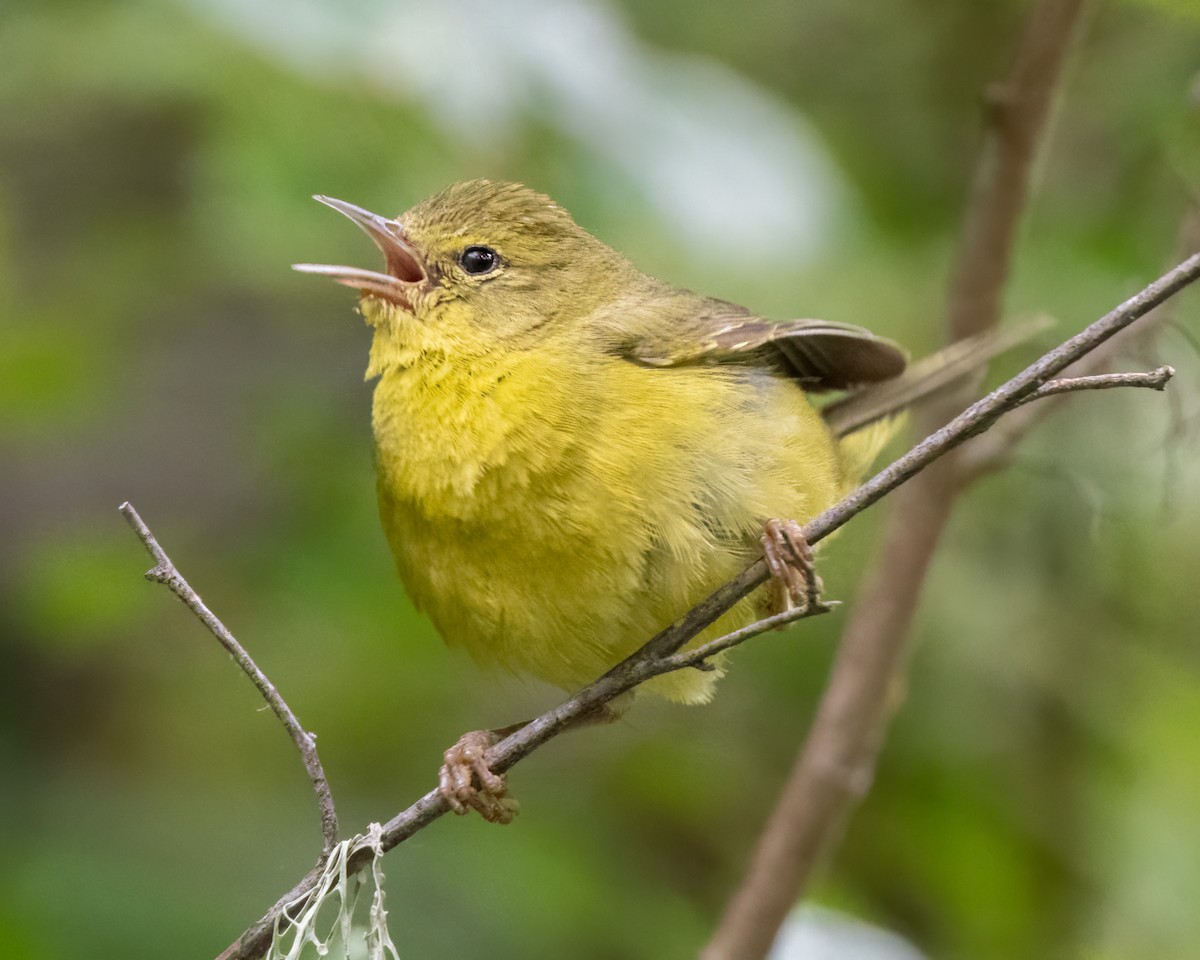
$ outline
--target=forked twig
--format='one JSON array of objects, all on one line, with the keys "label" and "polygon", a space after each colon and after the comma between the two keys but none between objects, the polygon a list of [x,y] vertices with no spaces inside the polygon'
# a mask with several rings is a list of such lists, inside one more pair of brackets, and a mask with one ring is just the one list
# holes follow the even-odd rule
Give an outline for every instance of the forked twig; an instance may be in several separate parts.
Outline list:
[{"label": "forked twig", "polygon": [[[1200,277],[1200,256],[1196,254],[968,408],[939,431],[932,434],[839,503],[803,526],[806,541],[816,543],[971,437],[985,431],[1009,410],[1015,409],[1063,369]],[[686,614],[596,681],[494,745],[486,754],[490,768],[501,774],[576,722],[644,681],[669,669],[696,668],[700,665],[689,661],[700,652],[675,655],[682,647],[768,578],[765,564],[761,559]],[[383,825],[379,849],[388,851],[449,811],[449,804],[435,788]],[[224,951],[219,960],[249,960],[262,956],[269,945],[275,923],[286,903],[305,893],[317,881],[312,872]],[[764,621],[710,643],[705,657],[776,625],[773,621]],[[365,853],[349,858],[348,869],[358,869],[370,860]],[[793,612],[795,618],[824,611],[818,608],[806,613]]]}]

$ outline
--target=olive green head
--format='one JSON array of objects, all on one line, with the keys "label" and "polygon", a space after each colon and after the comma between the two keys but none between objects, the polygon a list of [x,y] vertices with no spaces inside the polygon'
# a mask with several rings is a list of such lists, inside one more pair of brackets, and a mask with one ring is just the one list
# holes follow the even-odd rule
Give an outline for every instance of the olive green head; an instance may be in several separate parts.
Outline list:
[{"label": "olive green head", "polygon": [[295,269],[323,275],[362,292],[365,315],[378,327],[382,321],[402,326],[406,320],[457,325],[468,320],[481,335],[515,336],[554,321],[584,315],[639,276],[626,259],[577,225],[567,211],[545,196],[520,184],[474,179],[452,185],[391,220],[348,203],[321,196],[315,198],[341,212],[365,230],[385,257],[383,272],[336,265],[296,264]]}]

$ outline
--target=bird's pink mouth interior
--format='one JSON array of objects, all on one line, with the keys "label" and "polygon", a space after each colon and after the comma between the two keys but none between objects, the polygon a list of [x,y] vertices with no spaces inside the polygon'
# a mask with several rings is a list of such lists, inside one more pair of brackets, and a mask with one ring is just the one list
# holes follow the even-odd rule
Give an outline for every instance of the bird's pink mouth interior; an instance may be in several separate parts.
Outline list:
[{"label": "bird's pink mouth interior", "polygon": [[388,273],[404,283],[419,283],[424,281],[426,277],[424,268],[414,255],[409,252],[406,247],[390,246],[386,250],[386,269]]},{"label": "bird's pink mouth interior", "polygon": [[344,201],[317,195],[317,200],[347,216],[368,235],[385,257],[385,273],[353,267],[316,264],[294,264],[293,268],[299,271],[326,276],[338,283],[360,290],[362,294],[376,296],[411,312],[416,285],[424,283],[427,278],[427,271],[405,236],[402,226],[395,220],[388,219]]}]

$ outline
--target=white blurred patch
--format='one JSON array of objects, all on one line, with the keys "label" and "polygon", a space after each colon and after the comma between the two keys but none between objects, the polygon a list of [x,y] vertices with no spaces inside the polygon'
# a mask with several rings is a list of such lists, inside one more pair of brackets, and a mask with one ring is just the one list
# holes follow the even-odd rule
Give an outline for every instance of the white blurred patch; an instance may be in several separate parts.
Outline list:
[{"label": "white blurred patch", "polygon": [[785,923],[767,960],[927,960],[926,956],[898,935],[829,909],[807,905],[794,911]]},{"label": "white blurred patch", "polygon": [[438,4],[384,0],[342,4],[312,0],[186,0],[195,9],[297,69],[326,78],[353,76],[402,99],[423,105],[449,135],[478,146],[502,142],[526,115],[537,115],[612,164],[637,186],[671,231],[697,255],[726,263],[735,260],[795,264],[814,255],[827,235],[850,217],[847,184],[814,132],[787,104],[712,60],[663,52],[641,42],[605,0],[443,0]]}]

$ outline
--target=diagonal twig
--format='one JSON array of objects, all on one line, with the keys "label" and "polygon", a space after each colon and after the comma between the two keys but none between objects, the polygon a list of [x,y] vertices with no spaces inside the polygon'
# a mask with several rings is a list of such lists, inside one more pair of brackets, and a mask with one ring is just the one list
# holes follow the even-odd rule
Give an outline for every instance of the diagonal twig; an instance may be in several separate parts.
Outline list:
[{"label": "diagonal twig", "polygon": [[224,647],[250,679],[287,730],[301,755],[319,805],[322,837],[321,859],[326,858],[337,842],[338,825],[333,798],[315,745],[315,736],[304,729],[277,689],[227,628],[205,604],[180,573],[130,502],[124,502],[119,509],[154,560],[155,566],[145,574],[147,579],[164,585],[182,601]]},{"label": "diagonal twig", "polygon": [[[767,954],[786,916],[799,897],[850,809],[870,785],[898,686],[903,682],[909,630],[921,589],[963,481],[955,463],[947,461],[903,488],[888,522],[881,549],[865,575],[863,587],[847,621],[833,669],[810,730],[774,810],[759,839],[749,868],[702,953],[704,960],[755,960]],[[999,320],[1018,233],[1041,144],[1045,138],[1068,55],[1081,29],[1085,0],[1040,0],[1030,15],[1008,80],[990,90],[985,112],[986,135],[973,176],[947,296],[946,325],[951,341],[993,330]],[[1065,348],[1059,347],[1019,378],[1035,373],[1020,389],[1030,394],[1066,365],[1057,363]],[[929,405],[919,423],[926,433],[953,415],[957,397],[950,395]]]},{"label": "diagonal twig", "polygon": [[[1049,416],[1066,397],[1061,396],[1056,399],[1029,407],[1009,417],[982,442],[974,445],[960,459],[957,469],[964,482],[989,473],[1008,464],[1021,441]],[[1174,301],[1156,308],[1138,327],[1137,331],[1113,339],[1070,368],[1069,372],[1079,376],[1097,375],[1106,371],[1115,361],[1118,355],[1147,341],[1172,322],[1175,305]],[[1200,248],[1200,205],[1193,201],[1181,221],[1176,242],[1167,263],[1172,263]]]},{"label": "diagonal twig", "polygon": [[806,607],[789,610],[763,619],[692,649],[665,656],[654,662],[664,673],[689,667],[704,670],[714,669],[709,662],[712,657],[770,630],[779,629],[794,622],[829,612],[841,605],[841,601],[820,601]]},{"label": "diagonal twig", "polygon": [[[850,495],[802,527],[807,542],[816,543],[971,437],[983,432],[1063,369],[1200,277],[1200,256],[1196,254],[974,404]],[[486,753],[490,769],[501,774],[579,720],[650,677],[666,672],[663,665],[669,659],[673,668],[697,668],[687,654],[671,660],[683,646],[768,578],[764,561],[758,561],[596,681],[497,743]],[[450,811],[447,802],[435,788],[383,825],[380,848],[388,851]],[[311,873],[225,950],[219,960],[250,960],[263,955],[269,945],[274,924],[288,902],[307,892],[317,880]],[[349,859],[348,869],[356,870],[367,863],[371,855],[362,851]],[[773,623],[761,622],[746,630],[768,629]],[[735,633],[712,644],[726,643]]]}]

